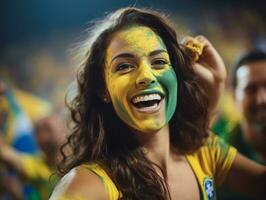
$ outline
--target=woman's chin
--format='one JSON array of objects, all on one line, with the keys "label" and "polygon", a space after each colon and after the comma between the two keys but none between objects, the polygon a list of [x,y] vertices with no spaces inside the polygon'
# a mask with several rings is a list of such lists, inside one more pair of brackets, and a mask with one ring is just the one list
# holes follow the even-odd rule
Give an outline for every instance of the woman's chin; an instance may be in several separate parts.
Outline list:
[{"label": "woman's chin", "polygon": [[163,122],[159,123],[156,123],[144,125],[146,124],[144,122],[141,127],[135,127],[133,128],[133,132],[135,132],[143,134],[153,134],[158,132],[165,127],[166,124]]}]

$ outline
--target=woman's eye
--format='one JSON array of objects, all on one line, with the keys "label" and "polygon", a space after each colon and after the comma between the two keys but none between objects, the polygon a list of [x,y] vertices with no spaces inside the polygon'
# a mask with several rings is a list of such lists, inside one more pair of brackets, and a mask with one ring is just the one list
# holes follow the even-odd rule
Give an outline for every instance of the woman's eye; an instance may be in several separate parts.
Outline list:
[{"label": "woman's eye", "polygon": [[158,60],[154,60],[152,63],[153,68],[160,69],[164,68],[167,63],[168,65],[168,62],[166,60],[162,59],[156,59]]},{"label": "woman's eye", "polygon": [[125,63],[117,65],[116,70],[118,72],[122,73],[126,73],[132,70],[133,68],[134,70],[134,65],[133,65],[129,63]]}]

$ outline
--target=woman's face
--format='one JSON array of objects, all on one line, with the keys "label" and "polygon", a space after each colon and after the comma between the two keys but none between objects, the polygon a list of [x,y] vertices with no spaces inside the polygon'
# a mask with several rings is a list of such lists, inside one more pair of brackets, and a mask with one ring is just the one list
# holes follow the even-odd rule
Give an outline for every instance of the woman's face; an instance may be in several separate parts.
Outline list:
[{"label": "woman's face", "polygon": [[111,99],[114,108],[119,118],[132,128],[140,132],[146,133],[158,131],[168,123],[175,111],[177,100],[177,89],[178,87],[176,75],[171,65],[170,59],[165,44],[159,36],[148,27],[136,25],[120,31],[114,35],[108,47],[105,66],[105,80],[107,87],[107,91]]}]

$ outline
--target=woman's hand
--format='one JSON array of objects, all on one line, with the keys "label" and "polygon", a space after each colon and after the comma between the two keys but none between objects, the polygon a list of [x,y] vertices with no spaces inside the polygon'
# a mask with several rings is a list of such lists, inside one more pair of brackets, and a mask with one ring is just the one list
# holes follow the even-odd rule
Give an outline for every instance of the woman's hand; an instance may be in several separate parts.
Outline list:
[{"label": "woman's hand", "polygon": [[198,36],[194,38],[190,37],[186,37],[182,43],[186,46],[195,43],[196,47],[200,42],[202,46],[202,52],[198,51],[200,55],[198,56],[193,55],[193,48],[188,47],[192,53],[193,58],[195,61],[193,67],[196,73],[202,81],[204,85],[204,87],[209,99],[209,114],[211,122],[217,110],[218,105],[221,95],[224,90],[227,74],[224,62],[219,54],[210,42],[203,36]]}]

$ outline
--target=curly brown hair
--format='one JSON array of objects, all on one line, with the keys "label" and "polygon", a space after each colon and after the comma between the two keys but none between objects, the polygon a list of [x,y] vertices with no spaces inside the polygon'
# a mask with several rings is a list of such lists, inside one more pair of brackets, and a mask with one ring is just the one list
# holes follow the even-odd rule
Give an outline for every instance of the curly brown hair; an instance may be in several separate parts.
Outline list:
[{"label": "curly brown hair", "polygon": [[[106,51],[114,33],[130,25],[140,25],[149,27],[157,34],[161,37],[167,48],[172,65],[176,73],[179,84],[178,95],[179,96],[178,103],[175,113],[169,123],[170,129],[170,139],[171,147],[179,152],[186,153],[191,153],[198,149],[208,135],[208,123],[207,112],[208,102],[207,97],[192,67],[192,62],[187,49],[178,43],[176,32],[169,23],[167,18],[157,12],[151,10],[134,8],[123,8],[107,16],[102,22],[98,22],[92,29],[89,39],[83,43],[82,48],[84,52],[80,70],[77,75],[78,93],[69,106],[71,113],[72,122],[74,125],[73,130],[67,141],[61,148],[63,159],[59,167],[59,173],[62,175],[66,174],[71,169],[85,162],[93,163],[97,163],[103,167],[109,175],[119,190],[123,195],[120,199],[151,199],[155,200],[170,199],[168,187],[164,179],[155,172],[155,164],[147,159],[132,131],[117,116],[111,104],[104,103],[100,94],[105,90],[104,71]],[[71,151],[70,155],[64,151],[70,147]]]}]

